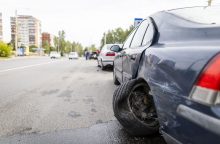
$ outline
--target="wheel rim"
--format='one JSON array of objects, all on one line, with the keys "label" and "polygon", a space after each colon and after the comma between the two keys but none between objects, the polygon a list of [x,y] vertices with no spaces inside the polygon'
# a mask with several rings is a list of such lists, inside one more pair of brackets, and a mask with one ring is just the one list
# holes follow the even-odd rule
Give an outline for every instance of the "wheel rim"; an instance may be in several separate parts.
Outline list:
[{"label": "wheel rim", "polygon": [[143,90],[144,88],[141,89],[137,87],[135,87],[130,94],[128,98],[128,104],[129,108],[136,118],[148,125],[155,126],[159,124],[158,121],[157,115],[152,96],[149,95],[149,91],[145,89],[146,90]]}]

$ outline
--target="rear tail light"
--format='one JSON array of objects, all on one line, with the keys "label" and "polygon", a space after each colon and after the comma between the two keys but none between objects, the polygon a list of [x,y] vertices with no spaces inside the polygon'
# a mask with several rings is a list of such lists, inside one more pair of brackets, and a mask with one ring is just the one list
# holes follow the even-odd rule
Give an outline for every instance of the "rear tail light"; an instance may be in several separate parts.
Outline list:
[{"label": "rear tail light", "polygon": [[211,105],[216,105],[220,104],[220,54],[219,54],[213,58],[209,63],[204,70],[200,75],[198,80],[193,89],[191,93],[191,98],[196,101],[206,104]]},{"label": "rear tail light", "polygon": [[115,53],[113,52],[108,52],[107,51],[106,56],[115,56]]}]

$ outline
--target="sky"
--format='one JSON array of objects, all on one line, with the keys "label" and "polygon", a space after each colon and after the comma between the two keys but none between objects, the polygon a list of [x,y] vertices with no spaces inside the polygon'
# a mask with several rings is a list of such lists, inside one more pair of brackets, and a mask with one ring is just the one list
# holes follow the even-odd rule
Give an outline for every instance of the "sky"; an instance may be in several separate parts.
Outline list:
[{"label": "sky", "polygon": [[[79,42],[83,44],[83,46],[88,46],[92,44],[99,46],[103,33],[108,31],[109,29],[113,29],[118,27],[127,28],[134,23],[134,18],[145,18],[150,15],[158,11],[176,8],[191,6],[202,6],[207,5],[207,0],[0,0],[0,12],[2,12],[3,18],[3,38],[5,42],[9,42],[11,38],[10,33],[10,17],[15,15],[15,11],[16,9],[19,15],[24,14],[33,16],[40,20],[42,25],[42,32],[48,32],[52,34],[57,35],[59,30],[64,30],[66,33],[66,39],[70,41],[74,41]],[[214,0],[213,3],[220,3]]]}]

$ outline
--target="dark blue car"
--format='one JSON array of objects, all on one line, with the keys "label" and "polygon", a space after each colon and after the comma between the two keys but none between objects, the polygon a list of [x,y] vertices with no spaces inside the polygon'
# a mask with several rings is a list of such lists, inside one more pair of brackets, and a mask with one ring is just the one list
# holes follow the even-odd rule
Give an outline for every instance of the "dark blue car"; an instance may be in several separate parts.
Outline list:
[{"label": "dark blue car", "polygon": [[121,84],[114,93],[113,100],[113,107],[115,116],[125,129],[132,135],[151,135],[160,132],[168,143],[207,144],[220,144],[220,49],[220,25],[218,25],[220,21],[220,7],[193,7],[159,12],[147,18],[137,27],[129,35],[122,48],[115,46],[111,47],[112,51],[119,52],[114,61],[114,84]]}]

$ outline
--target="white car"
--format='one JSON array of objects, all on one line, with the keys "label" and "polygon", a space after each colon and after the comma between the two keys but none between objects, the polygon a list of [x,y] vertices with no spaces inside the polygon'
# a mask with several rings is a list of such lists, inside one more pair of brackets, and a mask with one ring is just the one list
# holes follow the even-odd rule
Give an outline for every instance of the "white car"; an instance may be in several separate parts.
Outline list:
[{"label": "white car", "polygon": [[61,56],[61,54],[59,52],[53,51],[51,52],[50,53],[50,58],[53,59],[60,58]]},{"label": "white car", "polygon": [[97,60],[98,66],[100,66],[103,71],[107,66],[113,66],[113,63],[115,56],[118,54],[114,52],[109,49],[114,45],[120,45],[118,46],[122,47],[122,44],[107,44],[105,45],[104,45],[100,52],[100,53]]},{"label": "white car", "polygon": [[78,59],[79,57],[78,53],[76,52],[70,52],[69,55],[69,60],[74,59]]}]

